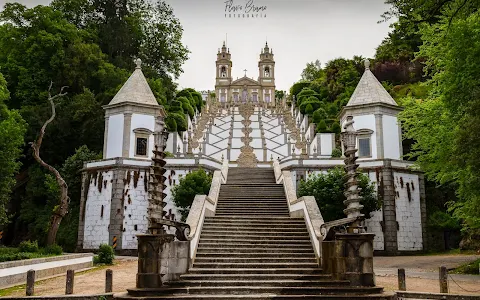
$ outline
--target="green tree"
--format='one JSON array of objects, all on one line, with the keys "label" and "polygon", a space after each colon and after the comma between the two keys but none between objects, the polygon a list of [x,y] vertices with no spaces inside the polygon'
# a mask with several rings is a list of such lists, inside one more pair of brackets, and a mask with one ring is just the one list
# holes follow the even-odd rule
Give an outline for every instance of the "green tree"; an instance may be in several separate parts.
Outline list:
[{"label": "green tree", "polygon": [[14,186],[16,181],[14,175],[18,172],[20,165],[18,160],[21,154],[24,141],[24,135],[26,131],[26,124],[18,112],[13,110],[8,110],[8,109],[4,102],[8,100],[9,94],[6,82],[2,74],[0,74],[0,225],[5,225],[8,221],[8,214],[7,209],[12,189]]},{"label": "green tree", "polygon": [[322,120],[326,119],[327,116],[325,110],[322,108],[320,108],[316,110],[315,111],[313,114],[313,121],[315,124],[319,124],[321,121]]},{"label": "green tree", "polygon": [[[332,221],[346,217],[343,211],[346,207],[343,203],[346,199],[344,194],[345,190],[346,177],[346,173],[343,168],[338,167],[330,170],[325,174],[321,174],[310,176],[306,181],[301,180],[298,190],[298,197],[307,196],[314,196],[325,221]],[[367,176],[359,173],[358,178],[360,189],[361,203],[364,207],[361,212],[368,218],[371,213],[380,209],[381,204],[376,195],[374,187]]]},{"label": "green tree", "polygon": [[313,81],[316,79],[320,78],[324,75],[322,70],[320,61],[318,59],[314,62],[307,63],[307,64],[301,75],[302,80],[309,81]]},{"label": "green tree", "polygon": [[182,216],[182,220],[185,220],[188,215],[191,206],[196,195],[207,195],[209,192],[212,180],[212,177],[206,173],[203,169],[199,169],[189,173],[184,177],[180,179],[179,184],[173,187],[172,192],[172,197],[175,204],[179,209]]}]

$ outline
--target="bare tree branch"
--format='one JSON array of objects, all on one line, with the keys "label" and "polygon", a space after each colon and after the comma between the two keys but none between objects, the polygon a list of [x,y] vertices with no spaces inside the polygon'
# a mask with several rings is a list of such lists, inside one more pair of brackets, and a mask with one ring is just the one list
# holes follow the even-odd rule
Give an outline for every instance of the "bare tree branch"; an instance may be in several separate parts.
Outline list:
[{"label": "bare tree branch", "polygon": [[40,131],[40,133],[36,141],[30,144],[33,150],[33,156],[38,163],[52,173],[55,177],[56,181],[60,188],[61,193],[60,196],[60,204],[54,210],[51,218],[49,231],[47,237],[47,244],[50,245],[55,243],[57,232],[61,221],[68,211],[68,205],[69,201],[68,192],[68,187],[65,181],[57,169],[45,162],[40,156],[40,150],[45,133],[46,127],[53,121],[56,116],[56,113],[54,100],[64,96],[68,93],[63,91],[68,87],[63,86],[58,94],[52,96],[51,93],[53,82],[51,82],[48,91],[48,101],[50,102],[52,115],[43,125]]}]

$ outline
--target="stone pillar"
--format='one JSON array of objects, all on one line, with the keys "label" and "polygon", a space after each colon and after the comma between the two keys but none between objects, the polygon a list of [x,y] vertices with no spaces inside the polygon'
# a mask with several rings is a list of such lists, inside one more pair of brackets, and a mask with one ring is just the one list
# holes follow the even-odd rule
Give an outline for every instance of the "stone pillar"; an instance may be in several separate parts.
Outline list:
[{"label": "stone pillar", "polygon": [[131,121],[132,113],[124,113],[124,121],[123,138],[122,157],[128,158],[130,154],[129,152],[130,150],[130,146],[131,126]]},{"label": "stone pillar", "polygon": [[160,234],[146,234],[142,235],[137,235],[138,241],[138,269],[136,281],[136,288],[157,288],[162,286],[162,279],[161,268],[162,264],[161,259],[161,254],[163,246],[166,243],[172,242],[174,238],[174,235]]},{"label": "stone pillar", "polygon": [[377,159],[383,159],[384,157],[383,133],[383,119],[382,114],[375,114],[375,130],[377,153]]},{"label": "stone pillar", "polygon": [[387,254],[393,255],[397,253],[398,249],[397,237],[398,227],[396,216],[395,191],[393,170],[391,166],[391,160],[384,160],[384,167],[381,172],[380,192],[383,199],[383,221],[384,245],[384,249]]},{"label": "stone pillar", "polygon": [[422,238],[422,242],[423,250],[427,250],[427,243],[428,239],[427,234],[427,210],[426,203],[425,182],[424,175],[425,174],[421,173],[418,175],[419,181],[418,181],[420,196],[420,206],[421,214]]},{"label": "stone pillar", "polygon": [[106,159],[107,153],[107,148],[108,136],[108,132],[109,116],[105,116],[105,121],[104,136],[104,140],[103,155],[103,159]]},{"label": "stone pillar", "polygon": [[373,268],[373,242],[374,234],[368,233],[344,233],[340,234],[338,232],[335,236],[334,255],[334,278],[341,280],[349,280],[352,286],[375,286],[375,278]]},{"label": "stone pillar", "polygon": [[80,197],[79,219],[77,243],[77,250],[82,250],[83,248],[84,233],[85,219],[85,206],[87,198],[89,188],[90,184],[90,177],[86,171],[85,170],[82,174],[81,199]]},{"label": "stone pillar", "polygon": [[113,177],[112,190],[111,207],[110,214],[109,237],[109,244],[113,246],[113,238],[116,237],[117,239],[117,245],[116,250],[121,250],[122,248],[123,224],[125,207],[124,203],[125,197],[124,192],[125,182],[124,182],[126,171],[125,169],[114,169],[112,179]]}]

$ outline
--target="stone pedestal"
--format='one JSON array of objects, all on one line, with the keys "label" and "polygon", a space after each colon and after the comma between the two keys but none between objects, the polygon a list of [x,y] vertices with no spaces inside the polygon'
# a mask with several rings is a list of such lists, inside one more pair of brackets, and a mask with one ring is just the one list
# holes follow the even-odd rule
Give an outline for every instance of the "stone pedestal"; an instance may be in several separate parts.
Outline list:
[{"label": "stone pedestal", "polygon": [[343,233],[341,234],[336,234],[335,239],[333,255],[334,269],[334,276],[338,279],[349,280],[352,286],[375,286],[375,278],[373,268],[373,239],[375,235],[370,233]]},{"label": "stone pedestal", "polygon": [[138,267],[136,287],[139,288],[157,288],[162,286],[161,261],[161,254],[164,244],[172,242],[174,238],[174,235],[168,234],[145,234],[143,235],[137,235],[138,241]]}]

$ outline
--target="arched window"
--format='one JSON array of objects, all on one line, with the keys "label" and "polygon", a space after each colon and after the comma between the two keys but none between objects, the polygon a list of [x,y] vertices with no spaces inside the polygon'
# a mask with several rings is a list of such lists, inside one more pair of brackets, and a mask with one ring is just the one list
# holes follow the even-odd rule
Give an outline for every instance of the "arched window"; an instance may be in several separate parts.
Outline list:
[{"label": "arched window", "polygon": [[227,78],[227,73],[226,68],[227,67],[223,66],[221,68],[221,77],[225,78],[226,76]]},{"label": "arched window", "polygon": [[265,67],[264,72],[264,76],[266,77],[270,77],[270,69],[267,65],[267,67]]}]

